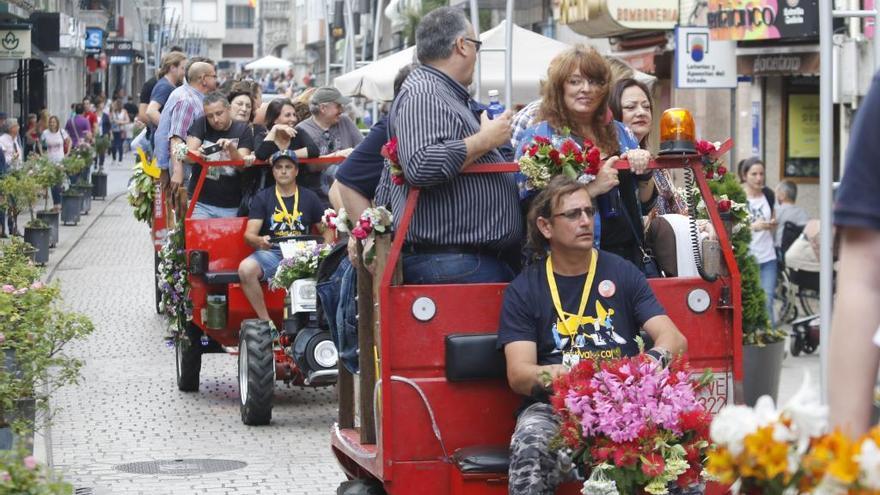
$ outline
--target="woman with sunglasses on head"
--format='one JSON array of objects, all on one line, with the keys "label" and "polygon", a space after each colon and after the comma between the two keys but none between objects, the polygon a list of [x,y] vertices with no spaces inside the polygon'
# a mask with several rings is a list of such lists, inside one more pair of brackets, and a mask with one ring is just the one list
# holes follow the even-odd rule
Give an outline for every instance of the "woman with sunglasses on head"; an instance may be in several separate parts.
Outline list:
[{"label": "woman with sunglasses on head", "polygon": [[[652,205],[656,194],[651,172],[647,170],[651,154],[641,148],[634,134],[621,123],[612,119],[608,108],[612,73],[607,61],[593,48],[578,45],[559,54],[552,60],[541,91],[542,101],[537,117],[538,122],[527,130],[517,151],[518,157],[533,139],[538,136],[556,141],[565,136],[565,130],[570,130],[569,136],[583,149],[594,146],[605,161],[594,178],[584,175],[580,180],[589,181],[588,191],[597,203],[597,224],[602,224],[597,236],[601,248],[629,260],[641,269],[645,269],[642,250],[643,237],[642,216]],[[628,159],[632,171],[616,171],[613,164],[620,158]]]}]

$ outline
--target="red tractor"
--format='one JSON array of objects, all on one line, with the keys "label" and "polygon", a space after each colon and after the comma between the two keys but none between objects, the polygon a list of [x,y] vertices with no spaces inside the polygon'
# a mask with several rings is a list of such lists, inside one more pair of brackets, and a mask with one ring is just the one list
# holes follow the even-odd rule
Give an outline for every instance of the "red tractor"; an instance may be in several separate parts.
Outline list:
[{"label": "red tractor", "polygon": [[[175,340],[177,386],[182,391],[198,391],[202,354],[223,352],[238,355],[239,371],[240,406],[242,421],[249,425],[261,425],[270,423],[275,381],[314,387],[335,384],[337,375],[337,353],[326,327],[317,317],[315,282],[311,279],[297,280],[290,289],[288,299],[283,291],[271,290],[264,284],[263,293],[271,318],[280,332],[279,346],[274,347],[269,325],[257,319],[240,286],[238,271],[239,263],[254,251],[243,240],[247,218],[193,219],[192,212],[200,194],[209,168],[221,166],[243,167],[242,161],[207,161],[191,153],[190,160],[201,165],[201,173],[186,212],[184,223],[185,252],[193,313],[189,322],[183,314],[178,316],[178,334]],[[313,235],[278,240],[319,239]]]},{"label": "red tractor", "polygon": [[[504,355],[495,349],[496,333],[505,284],[439,285],[401,285],[395,272],[420,191],[412,189],[392,244],[388,237],[377,239],[377,264],[373,292],[377,301],[374,311],[365,291],[359,290],[359,317],[360,375],[354,378],[341,369],[339,378],[340,402],[339,418],[331,433],[331,449],[349,480],[342,485],[338,493],[454,495],[507,493],[508,447],[515,423],[514,412],[523,400],[508,388]],[[708,204],[710,216],[722,247],[720,264],[726,267],[718,276],[701,275],[695,277],[650,279],[651,286],[668,313],[688,339],[688,358],[694,370],[709,369],[716,377],[701,399],[712,413],[741,398],[742,365],[740,277],[728,237],[713,201]],[[699,155],[659,157],[651,168],[686,168],[695,178],[703,197],[711,197]],[[516,172],[515,163],[471,166],[464,173]],[[354,380],[360,380],[359,423],[356,418],[352,391]],[[581,493],[578,484],[568,483],[556,492],[562,494]],[[369,284],[370,274],[360,269],[358,276]],[[720,493],[721,487],[709,486],[709,493]],[[624,161],[617,168],[629,167]]]}]

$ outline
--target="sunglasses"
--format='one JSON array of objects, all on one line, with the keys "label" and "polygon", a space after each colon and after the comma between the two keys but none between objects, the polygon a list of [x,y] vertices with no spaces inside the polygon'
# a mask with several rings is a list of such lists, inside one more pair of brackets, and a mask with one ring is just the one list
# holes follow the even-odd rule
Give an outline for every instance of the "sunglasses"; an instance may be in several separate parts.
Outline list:
[{"label": "sunglasses", "polygon": [[595,214],[595,209],[591,206],[571,209],[560,213],[554,214],[553,217],[557,217],[561,216],[570,221],[575,221],[580,219],[582,215],[586,215],[588,218],[592,219]]}]

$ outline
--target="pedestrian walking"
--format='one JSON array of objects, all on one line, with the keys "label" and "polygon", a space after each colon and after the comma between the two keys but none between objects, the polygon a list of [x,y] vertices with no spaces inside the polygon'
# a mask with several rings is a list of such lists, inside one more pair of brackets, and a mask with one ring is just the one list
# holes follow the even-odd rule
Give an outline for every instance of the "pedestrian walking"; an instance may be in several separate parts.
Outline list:
[{"label": "pedestrian walking", "polygon": [[126,135],[126,128],[130,121],[129,114],[123,106],[122,101],[118,99],[112,103],[110,113],[112,138],[111,149],[111,159],[114,165],[121,165],[123,157],[123,146]]},{"label": "pedestrian walking", "polygon": [[[48,120],[48,128],[41,133],[40,141],[40,145],[50,160],[54,163],[59,164],[70,150],[71,140],[66,130],[60,128],[60,122],[57,116],[52,115]],[[60,207],[62,185],[56,185],[51,188],[51,192],[54,209],[57,211]]]}]

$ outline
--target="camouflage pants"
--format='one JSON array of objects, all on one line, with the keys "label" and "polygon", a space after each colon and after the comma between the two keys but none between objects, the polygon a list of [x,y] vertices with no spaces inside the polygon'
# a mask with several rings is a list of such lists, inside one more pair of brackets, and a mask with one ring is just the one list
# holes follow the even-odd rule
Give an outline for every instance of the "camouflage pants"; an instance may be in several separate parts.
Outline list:
[{"label": "camouflage pants", "polygon": [[551,406],[543,403],[536,403],[526,408],[519,416],[510,446],[509,491],[510,495],[552,495],[559,484],[571,478],[576,473],[569,457],[549,448],[549,443],[559,432],[559,422]]}]

